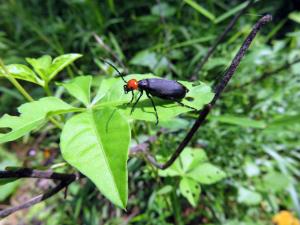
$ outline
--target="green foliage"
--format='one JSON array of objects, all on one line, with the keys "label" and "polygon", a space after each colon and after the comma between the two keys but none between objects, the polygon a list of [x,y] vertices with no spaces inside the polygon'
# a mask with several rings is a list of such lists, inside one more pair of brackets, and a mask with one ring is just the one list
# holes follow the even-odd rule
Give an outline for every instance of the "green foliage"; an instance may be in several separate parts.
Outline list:
[{"label": "green foliage", "polygon": [[0,133],[0,143],[3,143],[15,140],[34,130],[38,128],[42,125],[47,121],[47,117],[49,114],[53,115],[62,113],[63,111],[73,109],[72,106],[55,97],[46,97],[36,101],[32,102],[21,105],[18,109],[20,115],[19,117],[15,116],[5,115],[0,119],[0,128],[10,128],[11,130],[5,133]]},{"label": "green foliage", "polygon": [[62,154],[65,160],[93,181],[102,193],[115,204],[125,209],[127,201],[128,190],[127,185],[127,165],[128,151],[130,139],[130,131],[128,121],[117,111],[110,108],[104,108],[103,110],[93,111],[88,111],[77,115],[68,120],[63,130],[60,143]]},{"label": "green foliage", "polygon": [[[10,75],[17,79],[23,80],[38,84],[42,85],[43,83],[43,81],[36,76],[36,75],[28,66],[20,64],[11,64],[7,66],[6,67],[6,68]],[[5,72],[1,67],[0,72],[0,76],[5,76],[6,74]]]},{"label": "green foliage", "polygon": [[47,86],[50,81],[62,70],[70,64],[77,59],[83,55],[77,54],[66,54],[55,58],[53,62],[51,56],[47,55],[41,57],[36,59],[34,58],[26,58],[26,61],[31,65],[35,72],[33,72],[30,68],[25,65],[19,64],[11,64],[6,66],[7,74],[2,67],[0,70],[0,76],[12,76],[17,79],[28,81],[37,84],[41,86]]},{"label": "green foliage", "polygon": [[92,76],[79,76],[66,83],[62,84],[66,89],[69,93],[71,95],[76,98],[81,102],[87,107],[90,103],[90,92],[92,80]]},{"label": "green foliage", "polygon": [[[0,119],[0,128],[10,128],[11,130],[0,135],[0,143],[3,143],[15,140],[42,126],[50,116],[61,114],[66,114],[72,112],[82,112],[74,116],[66,122],[61,135],[60,143],[62,155],[65,160],[93,181],[99,189],[108,199],[121,208],[125,209],[127,204],[128,190],[127,164],[129,145],[131,137],[130,133],[129,120],[130,116],[135,119],[155,121],[155,117],[151,116],[154,112],[149,99],[143,98],[137,108],[136,112],[131,116],[129,111],[130,107],[126,106],[129,100],[130,96],[124,95],[123,84],[123,80],[114,78],[102,79],[96,95],[90,105],[91,97],[92,76],[79,76],[67,82],[61,84],[69,93],[72,96],[84,104],[86,108],[77,108],[70,105],[55,97],[46,97],[39,100],[24,104],[18,108],[21,115],[17,117],[6,115]],[[57,73],[62,68],[80,56],[77,54],[68,54],[55,58],[52,63],[51,57],[47,55],[36,59],[27,59],[37,73],[47,84]],[[183,103],[196,108],[201,108],[212,99],[213,95],[209,87],[204,84],[193,86],[192,83],[181,81],[189,90],[187,97],[191,101],[183,100]],[[173,102],[160,101],[156,103],[161,120],[169,120],[174,117],[189,110]],[[156,77],[152,75],[129,75],[127,79],[135,78],[140,79]],[[19,71],[21,76],[25,76],[27,71]],[[93,163],[89,163],[92,159]]]},{"label": "green foliage", "polygon": [[[118,78],[112,78],[118,74],[109,66],[100,61],[99,57],[109,60],[122,72],[129,71],[130,77],[153,75],[181,81],[196,80],[197,90],[213,87],[223,74],[244,39],[257,19],[265,13],[271,13],[276,20],[264,28],[255,39],[230,83],[205,122],[189,144],[194,149],[203,148],[207,154],[207,162],[225,171],[227,176],[222,180],[211,185],[200,184],[200,190],[189,184],[195,182],[193,178],[176,176],[161,177],[142,158],[130,157],[128,161],[128,194],[127,211],[112,206],[89,179],[81,179],[68,187],[68,200],[63,200],[63,192],[21,214],[24,224],[123,224],[223,224],[266,225],[271,223],[271,218],[282,209],[290,211],[300,217],[299,188],[299,131],[300,62],[280,70],[276,70],[300,58],[299,47],[299,14],[296,1],[256,1],[241,17],[219,45],[200,72],[195,69],[208,50],[230,21],[249,2],[245,1],[156,1],[102,1],[88,0],[48,1],[30,0],[25,1],[2,1],[0,5],[0,56],[5,63],[7,72],[0,68],[0,114],[10,114],[19,118],[16,108],[25,103],[22,92],[5,79],[8,75],[20,82],[24,90],[29,92],[33,99],[40,101],[46,95],[61,98],[74,107],[67,110],[58,110],[59,116],[48,114],[36,128],[22,138],[5,144],[6,150],[0,157],[0,162],[7,160],[6,156],[11,155],[15,158],[5,166],[16,166],[41,167],[68,173],[74,172],[75,168],[62,164],[63,159],[59,151],[60,131],[57,127],[62,127],[82,113],[102,113],[108,108],[125,117],[131,128],[130,147],[146,147],[154,155],[162,155],[165,160],[172,154],[191,126],[196,115],[177,105],[170,103],[175,112],[167,119],[166,111],[159,112],[160,124],[154,127],[154,115],[147,98],[143,98],[133,115],[128,114],[131,107],[125,105],[132,96],[123,94],[123,82]],[[40,75],[49,80],[51,71],[45,69],[51,59],[69,52],[79,52],[85,56],[58,73],[47,85]],[[0,186],[0,196],[3,192],[1,187],[22,182],[22,191],[16,192],[16,187],[7,189],[9,193],[0,204],[6,205],[29,194],[34,195],[45,190],[44,182],[36,181],[34,191],[24,179]],[[41,54],[48,55],[39,62],[44,66],[37,66],[37,70],[25,61],[25,57],[33,58],[38,62]],[[197,100],[204,99],[200,106],[211,99],[212,93],[204,91]],[[66,87],[57,86],[52,81],[71,85],[70,94]],[[83,73],[92,75],[91,89],[89,89],[89,78],[82,78]],[[27,148],[36,150],[36,156],[27,156]],[[42,152],[50,150],[54,154],[49,158],[45,158]],[[72,152],[79,151],[81,145],[85,146],[87,142],[80,142]],[[12,130],[0,127],[1,136]],[[155,104],[170,105],[155,98]],[[101,38],[100,43],[94,39],[94,34]],[[162,131],[167,132],[158,137],[154,135]]]},{"label": "green foliage", "polygon": [[159,176],[176,176],[180,177],[180,191],[183,196],[187,198],[191,205],[196,206],[198,201],[201,188],[200,184],[212,184],[221,180],[226,176],[224,172],[213,165],[207,162],[207,157],[205,153],[202,149],[198,149],[186,148],[172,166],[167,169],[163,171],[159,171]]}]

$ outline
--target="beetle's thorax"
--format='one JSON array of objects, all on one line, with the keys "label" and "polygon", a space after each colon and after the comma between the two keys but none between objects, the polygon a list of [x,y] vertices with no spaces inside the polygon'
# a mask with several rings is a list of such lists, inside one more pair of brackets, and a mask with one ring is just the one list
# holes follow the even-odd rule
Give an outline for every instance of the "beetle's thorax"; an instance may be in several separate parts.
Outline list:
[{"label": "beetle's thorax", "polygon": [[138,83],[138,87],[139,89],[146,90],[149,86],[149,84],[148,79],[142,79],[144,80],[139,80]]}]

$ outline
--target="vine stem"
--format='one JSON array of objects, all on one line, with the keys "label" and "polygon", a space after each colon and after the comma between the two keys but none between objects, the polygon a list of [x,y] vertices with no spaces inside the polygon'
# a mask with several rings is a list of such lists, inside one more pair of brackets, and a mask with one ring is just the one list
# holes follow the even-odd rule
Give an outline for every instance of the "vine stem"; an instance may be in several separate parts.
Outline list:
[{"label": "vine stem", "polygon": [[[4,77],[8,79],[14,86],[24,97],[27,101],[31,102],[35,101],[34,100],[30,95],[20,84],[12,75],[11,76],[9,71],[8,71],[1,58],[0,59],[0,66],[3,70],[4,74]],[[49,119],[57,128],[62,129],[62,127],[57,120],[52,117],[49,118]],[[50,92],[49,92],[50,94],[52,93]],[[46,89],[45,90],[47,93]],[[50,91],[49,88],[48,90]]]},{"label": "vine stem", "polygon": [[219,99],[223,91],[234,74],[238,66],[245,54],[250,45],[258,32],[264,25],[272,20],[272,15],[266,15],[259,19],[258,21],[254,26],[249,34],[244,41],[241,47],[235,56],[220,82],[219,82],[215,88],[215,95],[211,102],[204,107],[199,113],[199,115],[193,126],[179,145],[173,154],[167,162],[163,164],[159,163],[149,152],[145,152],[147,160],[156,167],[160,169],[165,169],[171,166],[179,156],[184,149],[188,144],[196,132],[203,123],[218,99]]},{"label": "vine stem", "polygon": [[60,183],[56,186],[45,193],[37,196],[16,206],[7,208],[0,211],[0,218],[4,218],[8,216],[13,213],[22,209],[28,208],[36,204],[49,198],[57,193],[61,190],[68,187],[69,183],[70,184],[78,178],[75,174],[71,174],[57,173],[50,171],[43,171],[26,168],[20,168],[22,169],[5,171],[0,171],[0,178],[3,179],[9,179],[32,178],[36,178],[56,180],[60,181]]}]

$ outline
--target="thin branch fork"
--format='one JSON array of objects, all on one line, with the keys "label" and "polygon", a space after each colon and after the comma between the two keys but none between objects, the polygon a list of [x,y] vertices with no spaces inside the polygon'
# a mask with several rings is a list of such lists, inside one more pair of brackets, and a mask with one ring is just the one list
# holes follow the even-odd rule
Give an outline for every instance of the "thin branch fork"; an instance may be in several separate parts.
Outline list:
[{"label": "thin branch fork", "polygon": [[235,56],[220,82],[217,85],[215,89],[215,95],[211,102],[204,107],[200,112],[198,117],[190,131],[187,134],[183,140],[179,145],[176,150],[170,158],[166,163],[162,164],[156,161],[154,157],[148,153],[146,155],[147,160],[156,167],[160,169],[165,169],[172,165],[190,141],[196,132],[203,123],[209,113],[216,102],[220,97],[223,91],[234,74],[238,66],[257,33],[264,25],[272,20],[272,15],[265,15],[255,24],[250,33],[246,38],[238,52]]},{"label": "thin branch fork", "polygon": [[38,203],[47,199],[56,194],[61,190],[68,187],[69,183],[70,184],[78,178],[75,174],[71,174],[57,173],[50,171],[43,171],[26,168],[22,168],[17,170],[0,171],[0,178],[2,179],[13,178],[11,179],[17,178],[15,179],[22,178],[39,178],[46,179],[59,180],[60,182],[59,184],[45,193],[37,196],[19,205],[14,207],[10,207],[0,211],[0,218],[4,218],[17,211],[23,209],[30,207]]}]

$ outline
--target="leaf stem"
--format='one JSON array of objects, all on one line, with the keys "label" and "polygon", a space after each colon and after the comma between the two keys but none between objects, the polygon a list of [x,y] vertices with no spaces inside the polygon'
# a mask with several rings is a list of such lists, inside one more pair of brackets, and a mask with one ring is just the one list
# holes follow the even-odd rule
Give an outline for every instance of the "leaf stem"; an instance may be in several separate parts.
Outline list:
[{"label": "leaf stem", "polygon": [[3,69],[5,78],[7,78],[15,87],[24,97],[24,98],[30,102],[34,101],[34,100],[29,94],[20,84],[13,76],[11,76],[9,72],[6,68],[1,58],[0,59],[0,67]]},{"label": "leaf stem", "polygon": [[44,90],[48,96],[52,96],[53,95],[50,89],[49,90],[49,86],[47,82],[45,82],[44,89]]},{"label": "leaf stem", "polygon": [[[27,101],[31,102],[35,101],[34,100],[30,95],[20,84],[10,73],[5,66],[1,58],[0,59],[0,67],[3,69],[4,73],[4,77],[8,79],[15,87],[24,97]],[[60,125],[58,121],[51,117],[49,119],[57,128],[62,129],[62,126]],[[51,93],[50,94],[51,96]]]}]

